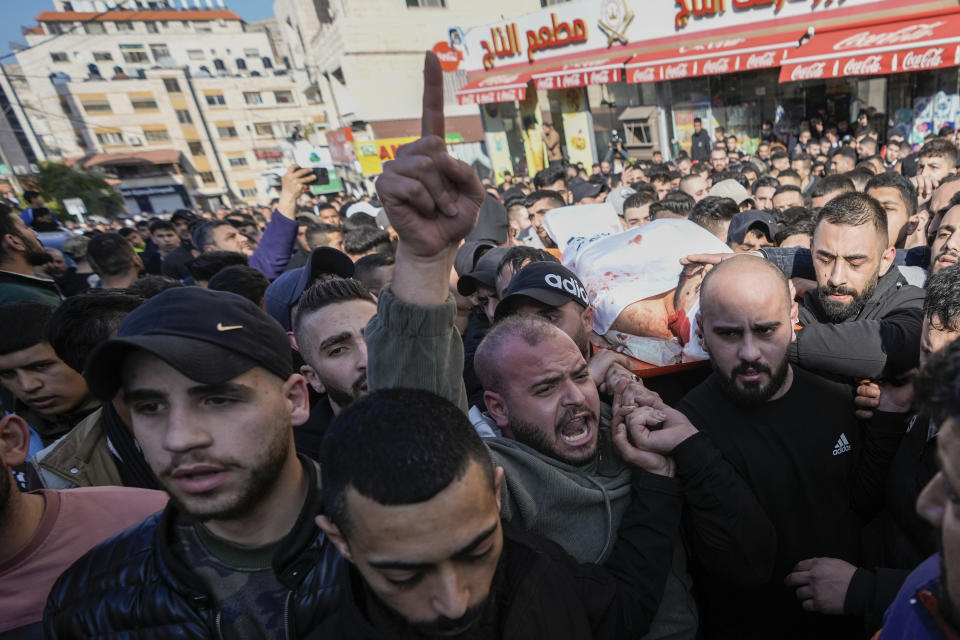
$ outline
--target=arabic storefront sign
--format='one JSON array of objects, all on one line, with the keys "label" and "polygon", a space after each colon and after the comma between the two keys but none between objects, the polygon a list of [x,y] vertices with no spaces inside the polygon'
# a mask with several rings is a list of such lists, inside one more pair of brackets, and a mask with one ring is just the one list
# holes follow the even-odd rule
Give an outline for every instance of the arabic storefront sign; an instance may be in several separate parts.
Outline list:
[{"label": "arabic storefront sign", "polygon": [[367,177],[382,174],[382,164],[391,160],[395,159],[397,149],[405,144],[416,141],[419,137],[401,137],[399,138],[389,138],[366,141],[355,141],[356,155],[359,161],[362,173]]},{"label": "arabic storefront sign", "polygon": [[[582,0],[575,2],[551,6],[549,11],[542,11],[466,30],[461,44],[456,42],[454,48],[463,50],[462,68],[470,72],[528,64],[562,56],[596,54],[616,55],[624,45],[662,38],[680,31],[687,34],[778,19],[824,16],[840,10],[874,11],[889,6],[902,6],[901,0],[642,0]],[[687,15],[687,21],[680,20],[680,15]]]},{"label": "arabic storefront sign", "polygon": [[516,22],[508,23],[503,26],[490,27],[490,39],[480,41],[480,46],[484,50],[483,65],[486,70],[495,67],[497,59],[519,56],[525,51],[527,62],[533,62],[536,53],[548,49],[586,42],[588,37],[585,22],[579,18],[570,22],[558,21],[556,13],[550,13],[551,24],[536,28],[527,29],[524,42],[519,37],[520,30]]}]

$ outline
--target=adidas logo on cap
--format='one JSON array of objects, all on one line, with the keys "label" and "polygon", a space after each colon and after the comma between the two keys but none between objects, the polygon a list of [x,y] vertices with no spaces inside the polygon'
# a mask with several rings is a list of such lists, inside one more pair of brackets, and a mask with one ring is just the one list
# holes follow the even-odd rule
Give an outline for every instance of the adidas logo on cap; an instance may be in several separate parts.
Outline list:
[{"label": "adidas logo on cap", "polygon": [[581,300],[585,306],[589,306],[589,298],[587,292],[581,283],[577,280],[573,278],[561,278],[560,274],[553,273],[545,275],[544,280],[550,287],[563,290],[570,295],[575,296]]}]

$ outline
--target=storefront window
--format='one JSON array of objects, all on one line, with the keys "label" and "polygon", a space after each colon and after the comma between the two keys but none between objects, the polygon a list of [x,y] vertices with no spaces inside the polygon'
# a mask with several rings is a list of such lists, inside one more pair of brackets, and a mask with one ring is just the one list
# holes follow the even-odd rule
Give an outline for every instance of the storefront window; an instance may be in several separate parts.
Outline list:
[{"label": "storefront window", "polygon": [[936,135],[943,126],[957,127],[960,122],[960,91],[958,91],[958,73],[956,68],[920,72],[894,74],[888,77],[886,110],[890,127],[886,133],[888,135],[895,130],[906,137],[911,144],[917,145],[922,144],[926,136],[932,134]]}]

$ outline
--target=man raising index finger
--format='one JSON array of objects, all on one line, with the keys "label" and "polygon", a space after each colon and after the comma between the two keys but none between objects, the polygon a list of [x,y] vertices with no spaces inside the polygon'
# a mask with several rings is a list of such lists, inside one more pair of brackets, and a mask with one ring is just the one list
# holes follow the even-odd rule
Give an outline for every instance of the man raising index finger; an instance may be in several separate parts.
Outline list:
[{"label": "man raising index finger", "polygon": [[445,128],[443,104],[443,89],[442,72],[438,58],[433,52],[427,52],[425,56],[423,101],[422,112],[422,137],[437,136],[443,139],[445,135]]}]

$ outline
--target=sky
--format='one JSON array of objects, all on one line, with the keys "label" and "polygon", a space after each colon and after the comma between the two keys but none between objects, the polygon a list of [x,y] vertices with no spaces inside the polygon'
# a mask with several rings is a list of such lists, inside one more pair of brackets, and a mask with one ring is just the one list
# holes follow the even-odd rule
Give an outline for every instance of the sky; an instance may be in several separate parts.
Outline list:
[{"label": "sky", "polygon": [[[21,26],[36,26],[35,18],[41,11],[52,10],[54,6],[52,0],[0,0],[2,7],[0,25],[0,56],[4,56],[10,53],[9,41],[25,43],[21,35]],[[247,22],[272,17],[272,0],[225,0],[226,5]],[[15,62],[14,58],[5,58],[2,62],[7,63]],[[180,6],[179,0],[175,3]]]}]

